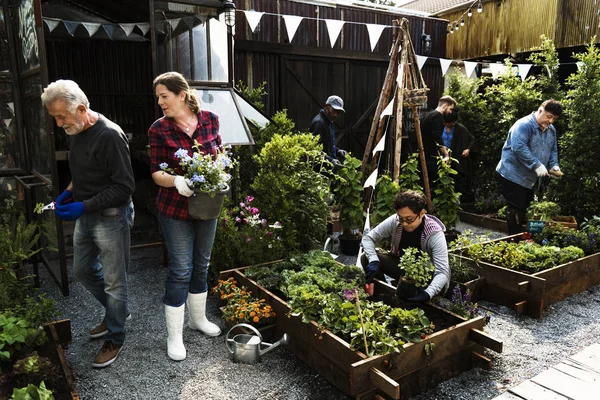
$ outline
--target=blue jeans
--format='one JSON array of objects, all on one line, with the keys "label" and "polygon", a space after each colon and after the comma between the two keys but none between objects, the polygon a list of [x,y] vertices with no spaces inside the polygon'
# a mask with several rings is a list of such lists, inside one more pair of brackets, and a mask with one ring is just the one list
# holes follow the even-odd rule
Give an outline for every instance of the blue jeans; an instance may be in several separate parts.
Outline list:
[{"label": "blue jeans", "polygon": [[202,220],[184,221],[167,218],[160,215],[161,226],[165,244],[169,255],[169,261],[168,274],[165,286],[165,294],[163,298],[163,303],[169,306],[178,307],[186,302],[188,292],[194,294],[207,292],[208,288],[207,283],[208,268],[217,225],[217,219],[209,220]]},{"label": "blue jeans", "polygon": [[133,224],[134,216],[134,205],[130,203],[125,206],[109,208],[104,210],[85,214],[77,220],[73,238],[74,255],[73,266],[75,277],[105,308],[106,314],[104,320],[109,330],[104,339],[119,345],[123,343],[125,336],[125,320],[128,314],[127,301],[127,278],[126,273],[130,260],[130,230]]}]

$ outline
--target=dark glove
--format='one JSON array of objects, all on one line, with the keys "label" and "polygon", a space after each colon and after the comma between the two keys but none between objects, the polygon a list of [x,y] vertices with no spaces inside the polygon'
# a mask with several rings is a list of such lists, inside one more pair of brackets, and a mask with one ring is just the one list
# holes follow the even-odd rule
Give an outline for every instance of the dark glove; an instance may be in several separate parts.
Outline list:
[{"label": "dark glove", "polygon": [[331,159],[331,163],[333,164],[335,170],[336,169],[342,168],[343,165],[342,164],[339,160],[335,159]]},{"label": "dark glove", "polygon": [[66,221],[74,221],[81,217],[85,212],[85,207],[83,202],[76,202],[56,207],[55,213],[61,220]]},{"label": "dark glove", "polygon": [[345,150],[341,149],[337,149],[337,155],[340,159],[344,160],[348,153]]},{"label": "dark glove", "polygon": [[430,296],[429,295],[426,291],[422,290],[421,289],[419,293],[417,296],[410,298],[407,299],[407,301],[412,302],[425,302],[430,300]]},{"label": "dark glove", "polygon": [[73,192],[69,190],[65,190],[58,196],[55,202],[55,206],[61,206],[66,202],[73,199]]},{"label": "dark glove", "polygon": [[367,283],[371,283],[373,279],[377,274],[379,272],[380,266],[380,262],[378,261],[370,261],[365,270],[366,280]]}]

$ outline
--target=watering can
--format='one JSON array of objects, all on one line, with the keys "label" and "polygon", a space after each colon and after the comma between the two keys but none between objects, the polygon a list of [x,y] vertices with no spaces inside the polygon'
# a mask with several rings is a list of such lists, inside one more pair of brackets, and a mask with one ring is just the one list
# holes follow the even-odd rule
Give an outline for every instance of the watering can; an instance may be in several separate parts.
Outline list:
[{"label": "watering can", "polygon": [[[236,363],[253,364],[261,361],[260,357],[264,354],[272,350],[282,344],[286,345],[289,341],[287,334],[283,335],[282,339],[272,344],[263,342],[261,333],[254,327],[248,324],[241,323],[232,327],[228,332],[226,336],[226,344]],[[247,334],[238,334],[231,338],[230,335],[233,330],[239,327],[247,328],[254,332],[257,335]],[[261,346],[266,346],[265,350],[261,350]]]}]

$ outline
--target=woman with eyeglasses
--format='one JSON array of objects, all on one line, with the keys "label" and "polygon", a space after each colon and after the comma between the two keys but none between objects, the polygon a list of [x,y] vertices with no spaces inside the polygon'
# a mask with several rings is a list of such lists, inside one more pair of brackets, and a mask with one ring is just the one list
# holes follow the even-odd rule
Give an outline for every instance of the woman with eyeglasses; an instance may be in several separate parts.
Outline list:
[{"label": "woman with eyeglasses", "polygon": [[[369,295],[373,296],[373,278],[382,279],[384,274],[399,280],[402,272],[398,266],[399,259],[407,248],[417,248],[427,253],[433,262],[435,269],[433,278],[426,289],[422,290],[414,297],[405,299],[412,302],[423,302],[429,300],[441,292],[448,289],[451,274],[449,265],[447,244],[444,233],[446,227],[439,219],[426,213],[426,199],[422,192],[406,190],[399,193],[394,200],[394,206],[396,213],[385,220],[363,237],[362,244],[365,252],[360,261],[365,268],[367,280],[366,290]],[[391,242],[391,254],[381,254],[376,252],[376,244],[385,241]]]}]

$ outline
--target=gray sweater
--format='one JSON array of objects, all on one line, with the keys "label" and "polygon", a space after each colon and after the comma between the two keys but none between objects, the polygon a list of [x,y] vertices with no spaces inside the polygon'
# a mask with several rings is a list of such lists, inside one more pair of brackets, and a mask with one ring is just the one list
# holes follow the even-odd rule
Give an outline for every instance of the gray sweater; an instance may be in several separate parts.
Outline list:
[{"label": "gray sweater", "polygon": [[[433,279],[425,290],[431,298],[443,291],[444,292],[448,289],[451,276],[448,258],[448,252],[447,245],[444,233],[445,228],[441,222],[436,217],[425,214],[425,227],[421,238],[422,248],[431,258],[435,268]],[[392,240],[396,235],[397,229],[403,229],[402,225],[398,223],[396,213],[385,220],[363,237],[362,244],[365,254],[369,261],[379,261],[376,251],[376,244],[385,240]]]},{"label": "gray sweater", "polygon": [[127,139],[121,128],[99,113],[99,119],[93,126],[71,137],[69,160],[73,186],[73,193],[76,201],[83,201],[87,213],[128,204],[135,187],[128,143]]}]

